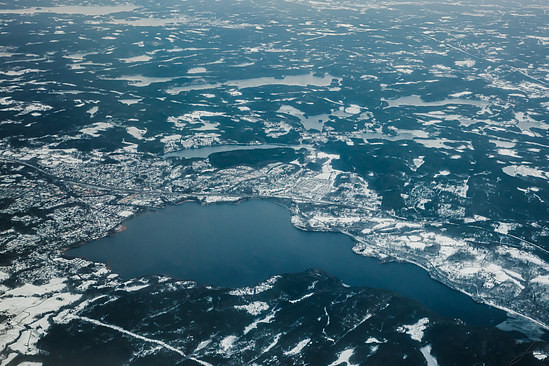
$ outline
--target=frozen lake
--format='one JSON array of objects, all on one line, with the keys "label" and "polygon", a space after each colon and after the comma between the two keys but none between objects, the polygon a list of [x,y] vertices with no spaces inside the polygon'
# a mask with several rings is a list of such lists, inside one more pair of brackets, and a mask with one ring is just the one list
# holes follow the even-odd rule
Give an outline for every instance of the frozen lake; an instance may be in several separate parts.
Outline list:
[{"label": "frozen lake", "polygon": [[171,87],[166,90],[167,94],[176,95],[182,92],[197,90],[215,89],[221,87],[235,87],[239,89],[252,88],[274,85],[279,85],[303,87],[311,86],[322,87],[326,87],[330,85],[333,80],[342,80],[331,75],[317,76],[311,72],[307,74],[285,76],[280,78],[270,77],[265,77],[234,80],[230,80],[223,83],[205,84],[195,84],[178,87]]},{"label": "frozen lake", "polygon": [[164,157],[171,158],[206,158],[210,155],[214,153],[242,150],[268,149],[283,148],[291,148],[295,149],[304,148],[310,145],[303,145],[295,146],[278,144],[236,145],[223,145],[207,146],[196,148],[187,149],[170,152],[165,154]]}]

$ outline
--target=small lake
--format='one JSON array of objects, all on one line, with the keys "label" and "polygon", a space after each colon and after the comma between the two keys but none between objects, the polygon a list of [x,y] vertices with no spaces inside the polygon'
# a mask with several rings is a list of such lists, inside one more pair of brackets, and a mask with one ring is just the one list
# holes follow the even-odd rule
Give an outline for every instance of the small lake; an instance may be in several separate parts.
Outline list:
[{"label": "small lake", "polygon": [[486,106],[487,102],[479,100],[457,98],[443,99],[445,100],[427,102],[422,99],[419,95],[412,95],[390,100],[383,99],[383,101],[388,103],[388,108],[395,107],[407,106],[428,107],[437,107],[451,105],[472,105],[481,108]]},{"label": "small lake", "polygon": [[292,106],[288,105],[282,105],[277,112],[290,115],[298,118],[301,122],[303,126],[306,130],[315,130],[322,131],[324,125],[330,118],[331,114],[327,113],[312,115],[308,115],[302,111]]},{"label": "small lake", "polygon": [[507,318],[504,312],[488,306],[476,303],[467,296],[451,289],[430,278],[425,270],[408,263],[382,263],[378,260],[357,255],[352,252],[353,241],[342,234],[300,231],[291,225],[289,213],[287,209],[272,202],[263,200],[253,200],[235,204],[218,204],[203,206],[197,203],[188,203],[155,211],[147,211],[126,222],[127,230],[71,250],[66,254],[108,263],[114,272],[118,273],[124,278],[155,274],[169,275],[184,280],[193,280],[203,284],[225,287],[237,287],[253,285],[276,274],[299,272],[312,268],[320,269],[339,278],[348,285],[386,289],[416,300],[437,313],[478,325],[494,325]]}]

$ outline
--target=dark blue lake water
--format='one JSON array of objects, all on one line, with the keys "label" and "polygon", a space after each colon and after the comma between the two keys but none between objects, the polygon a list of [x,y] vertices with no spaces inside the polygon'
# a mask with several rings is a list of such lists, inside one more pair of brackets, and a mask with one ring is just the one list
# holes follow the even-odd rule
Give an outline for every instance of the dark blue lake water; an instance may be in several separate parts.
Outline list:
[{"label": "dark blue lake water", "polygon": [[471,324],[484,325],[497,324],[506,318],[505,312],[473,302],[468,296],[453,290],[430,278],[426,271],[414,265],[405,263],[382,263],[378,260],[357,255],[352,252],[353,241],[342,234],[300,231],[291,225],[289,212],[285,208],[271,202],[254,200],[236,204],[219,204],[203,206],[197,203],[188,203],[155,211],[148,211],[126,222],[127,230],[71,250],[66,254],[108,263],[115,272],[126,278],[154,274],[168,275],[185,280],[193,280],[203,284],[227,287],[238,287],[252,285],[276,274],[299,272],[312,268],[321,269],[337,277],[349,285],[386,289],[416,300],[439,314],[463,320]]}]

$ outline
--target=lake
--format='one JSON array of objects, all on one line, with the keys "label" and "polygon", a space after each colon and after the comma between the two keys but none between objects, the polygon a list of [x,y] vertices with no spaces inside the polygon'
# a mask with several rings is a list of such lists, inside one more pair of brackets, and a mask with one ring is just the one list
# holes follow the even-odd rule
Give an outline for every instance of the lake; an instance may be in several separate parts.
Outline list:
[{"label": "lake", "polygon": [[311,268],[320,269],[341,279],[345,284],[385,289],[416,300],[428,308],[442,315],[463,320],[474,325],[494,325],[507,318],[504,312],[488,306],[476,303],[469,297],[430,278],[425,270],[408,263],[383,263],[375,259],[357,255],[352,251],[353,241],[343,234],[300,231],[291,225],[289,210],[268,200],[252,200],[234,204],[217,204],[205,206],[191,202],[154,211],[147,211],[128,221],[127,230],[68,251],[68,255],[109,263],[113,271],[125,278],[155,274],[168,275],[184,280],[193,280],[202,284],[226,287],[239,287],[252,285],[276,274],[301,272]]},{"label": "lake", "polygon": [[279,85],[303,87],[311,86],[324,87],[328,87],[334,80],[341,81],[341,79],[330,75],[316,76],[311,72],[307,74],[295,75],[289,75],[278,78],[272,77],[263,77],[246,79],[232,80],[221,83],[207,84],[198,84],[176,87],[171,87],[166,90],[167,93],[171,95],[176,95],[182,92],[187,92],[195,90],[199,90],[216,89],[222,87],[235,87],[239,89],[254,88],[275,85]]},{"label": "lake", "polygon": [[164,154],[164,157],[169,158],[184,158],[188,159],[193,158],[205,158],[214,153],[242,150],[274,149],[281,148],[290,148],[297,149],[309,147],[311,145],[293,145],[271,144],[264,144],[242,145],[232,144],[230,145],[220,145],[206,146],[175,151]]}]

